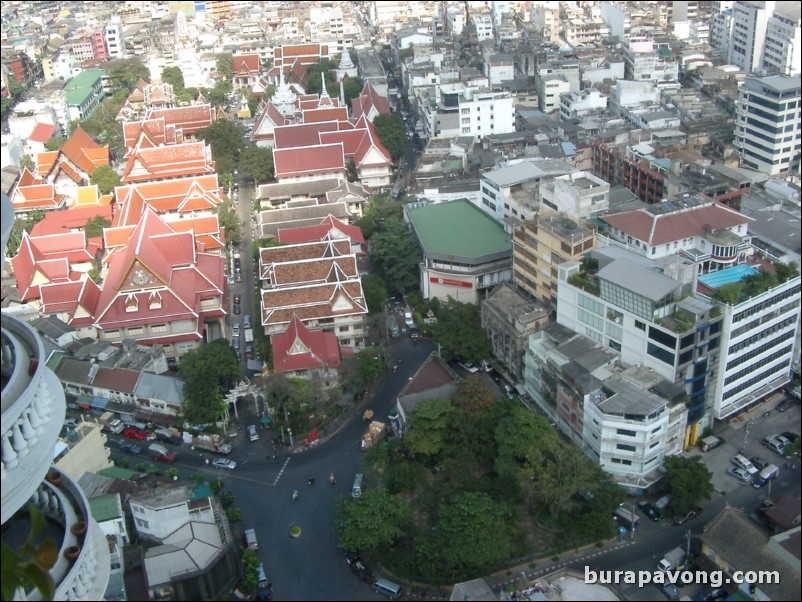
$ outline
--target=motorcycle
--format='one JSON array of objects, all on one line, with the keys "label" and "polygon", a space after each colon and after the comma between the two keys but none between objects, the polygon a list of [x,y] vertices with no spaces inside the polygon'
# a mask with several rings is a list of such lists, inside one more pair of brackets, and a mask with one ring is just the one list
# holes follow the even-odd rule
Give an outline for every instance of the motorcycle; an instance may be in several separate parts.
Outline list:
[{"label": "motorcycle", "polygon": [[299,493],[298,490],[294,490],[292,494],[292,499],[295,500],[299,497]]},{"label": "motorcycle", "polygon": [[315,480],[314,477],[309,477],[308,481],[308,485],[311,486],[313,485]]},{"label": "motorcycle", "polygon": [[332,472],[329,477],[329,481],[331,485],[335,485],[336,483],[335,477],[334,476]]}]

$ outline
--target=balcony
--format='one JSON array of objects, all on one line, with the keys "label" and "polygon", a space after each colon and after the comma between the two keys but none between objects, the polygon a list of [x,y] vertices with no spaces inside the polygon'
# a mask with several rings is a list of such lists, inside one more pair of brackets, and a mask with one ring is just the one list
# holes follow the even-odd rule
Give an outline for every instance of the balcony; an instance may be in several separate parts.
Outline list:
[{"label": "balcony", "polygon": [[6,523],[32,496],[47,473],[53,458],[53,447],[62,427],[66,409],[63,388],[54,373],[44,365],[44,349],[40,339],[30,326],[4,313],[2,324],[2,438],[0,442],[2,463],[2,524]]}]

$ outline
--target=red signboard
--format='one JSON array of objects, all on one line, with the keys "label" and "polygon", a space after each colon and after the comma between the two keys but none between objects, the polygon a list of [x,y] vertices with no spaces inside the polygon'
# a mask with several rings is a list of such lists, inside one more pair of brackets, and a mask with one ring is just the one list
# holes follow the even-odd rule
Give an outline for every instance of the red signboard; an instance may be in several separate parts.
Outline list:
[{"label": "red signboard", "polygon": [[468,282],[459,281],[445,278],[434,277],[430,277],[430,283],[440,284],[465,288],[472,288],[472,283]]}]

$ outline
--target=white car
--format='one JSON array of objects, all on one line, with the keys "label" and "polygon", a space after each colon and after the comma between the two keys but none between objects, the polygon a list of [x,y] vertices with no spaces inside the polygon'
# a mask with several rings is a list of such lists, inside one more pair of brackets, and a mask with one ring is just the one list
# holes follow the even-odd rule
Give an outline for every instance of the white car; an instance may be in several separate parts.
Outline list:
[{"label": "white car", "polygon": [[250,425],[247,427],[249,439],[251,441],[255,441],[259,440],[259,435],[258,433],[255,425]]},{"label": "white car", "polygon": [[237,464],[234,460],[224,459],[215,459],[212,464],[216,468],[220,468],[224,469],[233,470],[236,468]]},{"label": "white car", "polygon": [[478,372],[478,368],[472,363],[464,362],[459,362],[460,367],[461,367],[468,372],[472,374]]},{"label": "white car", "polygon": [[736,467],[732,467],[727,470],[728,474],[729,474],[740,481],[746,483],[750,482],[752,478],[750,474],[745,469]]}]

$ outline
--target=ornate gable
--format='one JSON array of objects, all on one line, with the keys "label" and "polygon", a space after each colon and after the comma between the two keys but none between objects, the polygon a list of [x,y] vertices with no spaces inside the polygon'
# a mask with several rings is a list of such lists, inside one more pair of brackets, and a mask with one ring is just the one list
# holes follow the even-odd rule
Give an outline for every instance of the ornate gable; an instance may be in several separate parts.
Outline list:
[{"label": "ornate gable", "polygon": [[296,331],[296,335],[294,340],[288,351],[288,355],[295,355],[306,354],[310,352],[309,347],[301,340]]},{"label": "ornate gable", "polygon": [[162,283],[159,278],[143,265],[138,259],[132,265],[126,277],[123,281],[123,285],[120,290],[136,289],[140,289],[156,285],[161,287]]},{"label": "ornate gable", "polygon": [[335,290],[335,292],[330,303],[332,310],[336,312],[339,311],[350,311],[354,309],[354,304],[350,296],[342,287],[338,286]]}]

